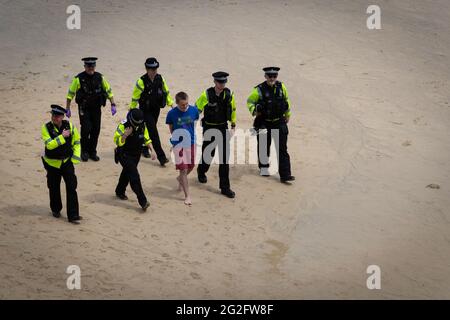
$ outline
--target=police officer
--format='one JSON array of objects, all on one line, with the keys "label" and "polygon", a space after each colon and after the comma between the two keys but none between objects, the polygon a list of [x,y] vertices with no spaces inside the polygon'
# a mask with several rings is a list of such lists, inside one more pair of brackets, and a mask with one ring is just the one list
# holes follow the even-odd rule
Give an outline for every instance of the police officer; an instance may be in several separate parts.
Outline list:
[{"label": "police officer", "polygon": [[[280,67],[267,67],[263,69],[266,81],[256,86],[252,91],[247,100],[247,105],[250,112],[255,117],[255,126],[259,129],[263,128],[267,129],[263,135],[262,129],[257,136],[258,152],[258,164],[261,176],[269,176],[269,161],[271,141],[273,137],[278,154],[278,169],[281,183],[296,180],[291,174],[290,158],[287,150],[288,124],[291,115],[290,106],[287,89],[283,83],[277,80]],[[266,142],[261,145],[261,141]],[[262,151],[262,159],[260,153]]]},{"label": "police officer", "polygon": [[88,161],[89,158],[95,161],[99,161],[100,159],[97,154],[97,145],[101,127],[101,106],[105,106],[107,97],[111,103],[111,112],[114,117],[116,111],[116,107],[110,85],[101,73],[95,71],[97,57],[87,57],[83,58],[85,71],[80,73],[74,78],[68,91],[66,107],[67,111],[67,117],[71,116],[70,106],[71,102],[74,97],[79,109],[81,137],[81,157],[82,161]]},{"label": "police officer", "polygon": [[43,165],[47,172],[47,185],[49,189],[50,201],[50,206],[53,216],[58,219],[61,215],[62,205],[60,190],[61,178],[63,178],[66,186],[66,205],[68,221],[75,224],[79,224],[79,222],[82,218],[79,214],[79,207],[77,193],[77,181],[73,164],[80,163],[80,136],[75,126],[67,120],[63,120],[67,110],[58,105],[51,105],[51,120],[43,125],[41,129],[42,139],[45,145],[45,151],[42,157]]},{"label": "police officer", "polygon": [[[144,112],[144,121],[147,127],[158,159],[162,167],[169,162],[162,148],[157,127],[157,124],[161,108],[164,108],[166,105],[173,106],[173,100],[170,95],[168,87],[164,78],[158,73],[159,63],[156,58],[152,57],[145,60],[146,74],[142,75],[136,82],[132,95],[132,100],[129,109],[138,108]],[[150,156],[147,148],[143,148],[143,153],[144,157],[149,158]]]},{"label": "police officer", "polygon": [[123,168],[115,191],[117,197],[123,200],[129,200],[125,193],[128,182],[132,189],[137,196],[140,205],[144,211],[150,206],[145,195],[142,187],[139,173],[137,168],[141,155],[143,144],[151,151],[151,156],[152,160],[157,159],[153,151],[150,136],[144,121],[144,117],[143,112],[139,109],[132,109],[127,113],[127,118],[120,123],[117,128],[114,135],[114,141],[117,147],[115,150],[115,160],[117,164],[119,161]]},{"label": "police officer", "polygon": [[[199,111],[204,113],[202,120],[203,134],[202,159],[197,169],[199,183],[207,183],[207,178],[206,173],[209,169],[211,161],[214,156],[216,147],[219,149],[219,175],[220,181],[219,185],[222,194],[230,198],[235,198],[235,192],[230,189],[229,173],[230,135],[228,129],[228,120],[231,124],[231,128],[234,129],[236,125],[236,110],[234,94],[231,90],[225,87],[227,82],[228,73],[221,71],[212,74],[215,86],[208,89],[203,92],[196,102],[196,105]],[[211,154],[205,154],[205,149],[210,149],[212,144]],[[212,130],[216,133],[220,133],[220,137],[210,131]]]}]

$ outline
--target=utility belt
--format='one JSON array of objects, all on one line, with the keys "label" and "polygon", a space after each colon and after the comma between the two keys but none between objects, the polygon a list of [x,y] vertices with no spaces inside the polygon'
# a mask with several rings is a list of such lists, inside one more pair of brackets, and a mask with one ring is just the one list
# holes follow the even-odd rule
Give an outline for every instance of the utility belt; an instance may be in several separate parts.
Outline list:
[{"label": "utility belt", "polygon": [[217,129],[224,128],[228,128],[228,122],[226,121],[222,123],[210,123],[205,120],[205,118],[202,118],[201,121],[201,126],[204,128],[219,128]]},{"label": "utility belt", "polygon": [[106,105],[107,97],[106,93],[100,93],[102,94],[98,94],[90,96],[85,96],[85,97],[77,95],[75,100],[78,105],[84,109],[93,107],[104,106]]},{"label": "utility belt", "polygon": [[117,165],[119,163],[122,158],[127,156],[139,158],[142,152],[141,148],[139,151],[140,152],[130,154],[130,153],[124,151],[123,147],[116,147],[114,150],[114,161]]}]

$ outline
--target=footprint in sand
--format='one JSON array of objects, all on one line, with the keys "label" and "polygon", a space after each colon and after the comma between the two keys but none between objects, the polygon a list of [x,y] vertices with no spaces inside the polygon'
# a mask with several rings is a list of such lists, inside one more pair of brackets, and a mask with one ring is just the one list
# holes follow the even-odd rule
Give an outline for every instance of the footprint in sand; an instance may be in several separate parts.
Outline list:
[{"label": "footprint in sand", "polygon": [[198,273],[192,272],[190,274],[192,278],[197,280],[201,279],[201,277]]},{"label": "footprint in sand", "polygon": [[403,146],[405,146],[406,147],[411,145],[413,143],[409,140],[407,140],[403,142],[402,145]]}]

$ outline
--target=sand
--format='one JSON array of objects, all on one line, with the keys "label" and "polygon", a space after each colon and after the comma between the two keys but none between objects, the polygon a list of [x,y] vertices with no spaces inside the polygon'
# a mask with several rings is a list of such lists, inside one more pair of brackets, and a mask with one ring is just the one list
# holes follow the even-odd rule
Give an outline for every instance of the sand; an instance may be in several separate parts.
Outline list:
[{"label": "sand", "polygon": [[[0,124],[0,197],[0,299],[121,299],[190,298],[381,299],[450,298],[450,214],[449,210],[450,112],[449,78],[450,70],[450,4],[446,1],[378,1],[382,11],[382,30],[367,30],[366,23],[368,1],[105,1],[81,1],[81,30],[66,29],[66,4],[55,1],[2,1],[0,5]],[[115,199],[114,190],[121,168],[114,164],[112,135],[118,122],[125,117],[135,80],[143,73],[143,63],[148,56],[156,56],[172,93],[184,90],[195,100],[211,83],[210,73],[222,69],[232,74],[228,86],[236,93],[238,128],[249,129],[252,123],[245,101],[253,86],[263,81],[262,67],[269,65],[281,66],[280,80],[288,87],[293,109],[288,143],[293,172],[298,179],[291,186],[279,183],[277,176],[261,178],[254,164],[231,165],[231,184],[238,197],[230,201],[219,194],[217,166],[210,168],[208,185],[199,185],[194,174],[190,179],[193,207],[184,206],[181,195],[174,191],[176,173],[172,164],[165,169],[145,158],[138,167],[152,207],[142,214],[130,189],[126,203]],[[51,217],[44,170],[39,156],[43,148],[39,127],[49,119],[48,108],[51,103],[63,104],[71,78],[82,70],[81,56],[98,56],[97,70],[109,79],[120,111],[112,118],[108,105],[103,114],[98,163],[89,162],[76,165],[82,225],[76,226]],[[81,269],[81,290],[66,289],[66,267],[77,264]],[[368,290],[366,268],[377,264],[381,270],[381,290]],[[165,151],[169,150],[164,108],[159,126]],[[71,119],[79,129],[78,112]],[[426,187],[430,184],[439,184],[439,189]]]}]

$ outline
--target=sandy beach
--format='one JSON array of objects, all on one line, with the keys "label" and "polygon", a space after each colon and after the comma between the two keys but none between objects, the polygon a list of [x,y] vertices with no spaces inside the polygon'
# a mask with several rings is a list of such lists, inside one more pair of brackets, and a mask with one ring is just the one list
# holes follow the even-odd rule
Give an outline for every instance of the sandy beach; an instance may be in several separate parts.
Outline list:
[{"label": "sandy beach", "polygon": [[[380,1],[382,30],[369,30],[366,25],[368,1],[273,1],[261,0],[239,1],[214,0],[208,1],[78,1],[81,11],[81,30],[67,30],[67,3],[56,1],[0,1],[0,177],[0,299],[409,299],[450,299],[450,36],[450,3],[446,1]],[[276,173],[267,179],[258,175],[257,164],[232,164],[229,173],[236,198],[231,200],[219,194],[217,165],[210,168],[207,185],[199,184],[195,174],[190,176],[193,206],[185,206],[176,188],[174,164],[163,168],[149,159],[141,159],[139,167],[143,186],[152,206],[142,214],[132,191],[128,188],[129,201],[116,200],[114,190],[121,168],[113,162],[113,134],[118,123],[126,116],[135,82],[144,72],[144,59],[157,56],[172,96],[179,91],[187,91],[193,104],[202,91],[212,85],[211,73],[221,69],[230,73],[228,85],[236,95],[238,128],[249,129],[253,122],[245,104],[252,87],[265,80],[261,68],[273,64],[281,68],[279,79],[288,87],[292,107],[288,145],[295,182],[291,185],[281,184]],[[74,226],[65,221],[65,200],[62,220],[51,217],[45,173],[40,157],[44,146],[40,134],[41,125],[49,120],[50,103],[64,105],[71,78],[83,70],[81,57],[98,56],[97,68],[111,83],[119,113],[111,117],[108,103],[104,109],[98,150],[102,161],[81,163],[76,168],[82,225]],[[381,270],[381,290],[369,290],[366,285],[368,265],[378,265]],[[81,270],[81,290],[67,290],[67,266],[78,265]],[[163,108],[158,126],[164,151],[169,152],[169,132],[165,123],[169,107]],[[74,106],[71,121],[79,128],[78,112]]]}]

